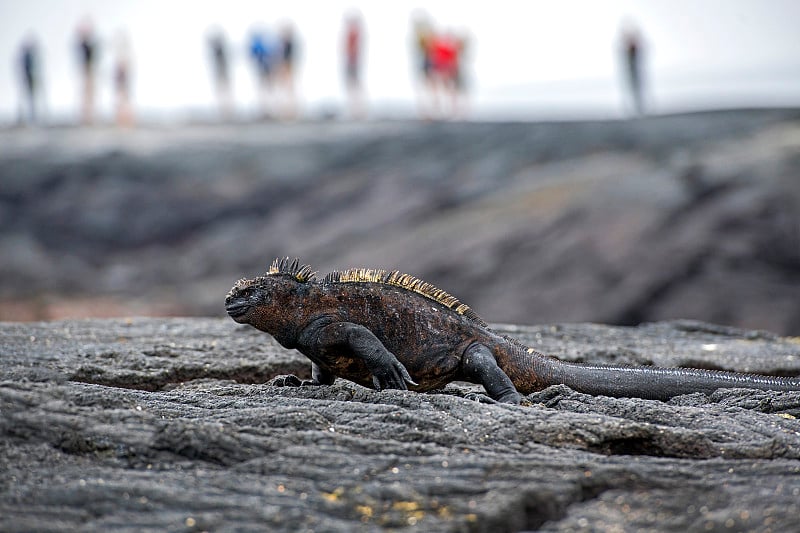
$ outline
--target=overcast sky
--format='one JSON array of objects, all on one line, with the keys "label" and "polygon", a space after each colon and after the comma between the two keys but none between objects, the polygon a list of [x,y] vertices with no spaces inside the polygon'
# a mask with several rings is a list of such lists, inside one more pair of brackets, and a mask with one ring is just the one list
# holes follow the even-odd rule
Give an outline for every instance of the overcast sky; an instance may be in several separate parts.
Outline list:
[{"label": "overcast sky", "polygon": [[238,110],[244,115],[255,109],[255,82],[246,51],[248,32],[256,23],[271,29],[290,19],[300,37],[301,55],[299,86],[304,109],[310,112],[343,103],[340,50],[343,16],[355,5],[365,19],[367,44],[366,85],[373,109],[414,110],[414,92],[410,53],[410,18],[415,8],[423,8],[438,27],[469,33],[471,56],[471,108],[474,117],[535,117],[579,113],[618,116],[622,111],[619,83],[619,31],[623,19],[635,21],[645,37],[651,104],[659,112],[706,106],[769,105],[800,105],[800,0],[526,1],[460,2],[443,0],[430,2],[310,0],[281,3],[247,0],[206,1],[198,0],[0,0],[0,124],[16,121],[19,99],[19,47],[26,34],[36,35],[42,52],[46,102],[52,117],[76,118],[79,92],[75,34],[78,23],[89,15],[102,48],[98,82],[101,115],[111,115],[113,48],[120,31],[128,31],[134,58],[134,101],[139,110],[152,116],[214,109],[214,96],[208,66],[205,36],[212,25],[220,25],[229,38],[234,54],[234,92]]}]

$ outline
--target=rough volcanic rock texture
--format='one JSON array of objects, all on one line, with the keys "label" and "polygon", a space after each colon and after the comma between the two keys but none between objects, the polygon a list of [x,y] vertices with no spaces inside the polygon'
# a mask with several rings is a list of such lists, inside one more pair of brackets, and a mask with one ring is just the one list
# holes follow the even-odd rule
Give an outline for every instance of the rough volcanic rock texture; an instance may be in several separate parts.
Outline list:
[{"label": "rough volcanic rock texture", "polygon": [[[217,319],[132,319],[0,324],[0,528],[4,531],[376,531],[380,530],[469,532],[554,531],[786,531],[796,529],[800,498],[800,394],[733,390],[681,396],[666,402],[586,396],[559,385],[529,396],[533,407],[481,404],[463,398],[473,387],[457,383],[438,393],[375,392],[341,380],[330,387],[278,388],[263,383],[273,376],[285,372],[308,373],[308,361],[255,330]],[[682,320],[630,328],[582,324],[529,327],[497,326],[538,349],[574,361],[694,366],[787,375],[800,375],[800,344],[797,339]]]}]

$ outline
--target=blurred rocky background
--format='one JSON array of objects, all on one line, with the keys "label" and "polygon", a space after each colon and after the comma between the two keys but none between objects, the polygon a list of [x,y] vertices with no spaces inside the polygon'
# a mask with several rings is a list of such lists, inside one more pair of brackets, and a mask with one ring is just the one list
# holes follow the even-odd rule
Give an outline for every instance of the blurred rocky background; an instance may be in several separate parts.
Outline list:
[{"label": "blurred rocky background", "polygon": [[525,123],[376,121],[256,122],[170,126],[11,129],[0,131],[0,320],[17,320],[144,315],[222,316],[224,295],[238,277],[260,275],[275,256],[297,256],[320,272],[357,266],[397,269],[417,275],[459,297],[489,321],[525,324],[583,321],[628,324],[683,317],[792,335],[800,332],[800,111],[790,108],[689,113],[632,119]]}]

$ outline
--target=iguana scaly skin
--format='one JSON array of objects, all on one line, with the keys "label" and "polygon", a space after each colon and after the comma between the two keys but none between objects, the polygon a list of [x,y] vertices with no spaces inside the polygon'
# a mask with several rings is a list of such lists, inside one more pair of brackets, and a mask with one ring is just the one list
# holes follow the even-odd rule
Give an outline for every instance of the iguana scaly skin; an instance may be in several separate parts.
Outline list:
[{"label": "iguana scaly skin", "polygon": [[800,379],[682,368],[622,367],[564,362],[541,354],[513,339],[496,333],[468,307],[449,294],[412,276],[395,271],[356,269],[330,273],[318,282],[310,267],[287,259],[274,261],[265,276],[237,281],[225,299],[227,313],[238,323],[249,324],[271,335],[284,347],[297,349],[312,361],[312,379],[304,382],[293,376],[283,376],[283,384],[332,384],[336,376],[379,390],[388,388],[428,391],[441,388],[451,381],[459,380],[482,384],[490,397],[500,402],[520,403],[522,396],[555,384],[564,384],[577,391],[598,395],[662,399],[693,392],[711,392],[720,388],[746,388],[800,392]]}]

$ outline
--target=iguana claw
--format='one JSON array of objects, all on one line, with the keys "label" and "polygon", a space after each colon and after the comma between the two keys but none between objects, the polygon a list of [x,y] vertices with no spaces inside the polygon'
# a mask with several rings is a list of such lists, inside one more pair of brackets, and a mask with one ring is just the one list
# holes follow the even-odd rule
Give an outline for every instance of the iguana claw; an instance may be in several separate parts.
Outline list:
[{"label": "iguana claw", "polygon": [[298,387],[303,385],[304,381],[292,374],[287,375],[280,375],[273,378],[268,382],[268,385],[280,387]]},{"label": "iguana claw", "polygon": [[388,389],[408,390],[407,384],[414,386],[418,385],[411,377],[403,364],[396,360],[396,363],[373,374],[373,383],[374,387],[377,391]]}]

